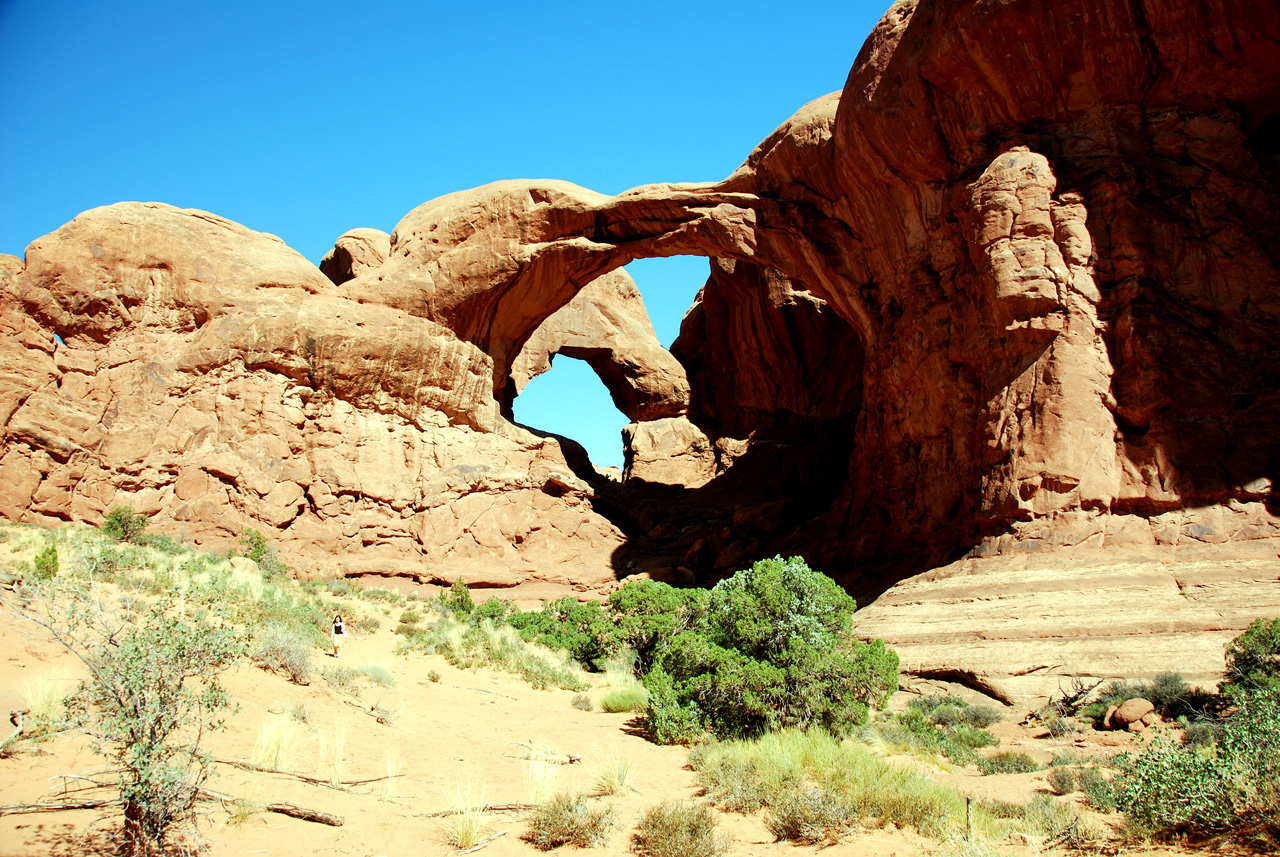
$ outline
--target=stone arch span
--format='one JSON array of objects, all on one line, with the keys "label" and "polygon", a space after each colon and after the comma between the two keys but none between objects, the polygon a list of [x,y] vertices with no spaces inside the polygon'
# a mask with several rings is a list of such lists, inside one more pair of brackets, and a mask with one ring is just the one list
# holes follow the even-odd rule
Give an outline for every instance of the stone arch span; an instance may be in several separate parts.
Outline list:
[{"label": "stone arch span", "polygon": [[720,184],[648,185],[610,198],[566,182],[518,180],[499,182],[426,202],[404,217],[393,232],[390,258],[380,267],[341,286],[352,299],[390,305],[443,324],[493,357],[494,395],[502,401],[513,363],[533,331],[588,284],[636,259],[684,255],[741,260],[773,269],[831,304],[866,340],[874,336],[870,318],[856,290],[842,284],[841,272],[822,256],[823,235],[845,230],[838,222],[793,202],[785,206],[752,191],[736,174]]}]

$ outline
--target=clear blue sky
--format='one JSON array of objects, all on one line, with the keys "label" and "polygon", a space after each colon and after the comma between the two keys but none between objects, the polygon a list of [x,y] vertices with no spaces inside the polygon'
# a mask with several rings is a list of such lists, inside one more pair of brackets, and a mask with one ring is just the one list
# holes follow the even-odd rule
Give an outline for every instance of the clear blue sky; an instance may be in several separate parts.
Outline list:
[{"label": "clear blue sky", "polygon": [[[506,178],[558,178],[610,194],[651,182],[717,180],[732,171],[758,142],[805,102],[841,87],[860,45],[889,2],[500,3],[174,2],[0,0],[0,252],[21,255],[26,245],[91,207],[124,200],[153,200],[208,210],[279,237],[317,263],[339,234],[358,225],[390,230],[410,208],[442,194]],[[620,417],[590,371],[573,374],[567,357],[529,387],[515,407],[520,421],[581,440],[597,464],[621,464]],[[669,344],[707,269],[704,259],[641,262],[633,269],[663,344]]]}]

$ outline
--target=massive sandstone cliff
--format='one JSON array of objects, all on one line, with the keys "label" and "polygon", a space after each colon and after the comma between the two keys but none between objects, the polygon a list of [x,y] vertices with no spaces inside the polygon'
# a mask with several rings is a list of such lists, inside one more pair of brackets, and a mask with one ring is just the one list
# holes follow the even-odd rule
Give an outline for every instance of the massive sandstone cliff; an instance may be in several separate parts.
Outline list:
[{"label": "massive sandstone cliff", "polygon": [[[0,267],[5,352],[0,389],[6,448],[0,463],[0,514],[28,519],[96,519],[109,504],[128,500],[189,537],[224,543],[249,524],[273,531],[298,565],[328,571],[557,580],[592,586],[640,570],[705,581],[767,552],[801,552],[864,598],[950,559],[1075,548],[1148,552],[1277,538],[1280,406],[1280,7],[1234,0],[899,0],[864,44],[843,90],[802,107],[721,183],[644,186],[612,198],[558,181],[506,181],[432,200],[404,216],[389,239],[370,229],[344,234],[320,271],[275,240],[201,213],[128,203],[87,213]],[[589,360],[628,416],[626,480],[598,478],[575,445],[541,437],[507,421],[511,399],[557,352]],[[707,255],[712,272],[669,357],[657,345],[619,267],[638,257]]]}]

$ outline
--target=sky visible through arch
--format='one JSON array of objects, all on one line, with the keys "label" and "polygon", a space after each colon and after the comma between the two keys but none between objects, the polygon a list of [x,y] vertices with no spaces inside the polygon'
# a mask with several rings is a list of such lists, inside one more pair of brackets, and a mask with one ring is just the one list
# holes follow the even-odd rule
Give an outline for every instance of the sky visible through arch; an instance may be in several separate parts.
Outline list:
[{"label": "sky visible through arch", "polygon": [[[350,228],[367,225],[389,231],[412,207],[443,194],[507,178],[556,178],[610,194],[649,182],[712,181],[728,175],[767,134],[808,101],[841,88],[862,42],[890,0],[785,4],[760,2],[526,3],[175,2],[0,0],[0,252],[21,256],[26,245],[90,208],[125,200],[157,201],[206,210],[275,235],[315,262]],[[563,357],[515,403],[519,421],[580,440],[598,465],[621,464],[620,417],[593,374],[565,370]],[[633,271],[663,344],[669,345],[707,270],[705,260],[681,258],[633,263]]]}]

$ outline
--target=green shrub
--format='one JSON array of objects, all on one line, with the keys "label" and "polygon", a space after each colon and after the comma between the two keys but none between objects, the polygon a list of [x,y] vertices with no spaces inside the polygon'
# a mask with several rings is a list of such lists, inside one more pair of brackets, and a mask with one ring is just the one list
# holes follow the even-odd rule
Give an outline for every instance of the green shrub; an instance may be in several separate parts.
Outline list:
[{"label": "green shrub", "polygon": [[997,722],[1003,720],[1004,714],[997,709],[987,706],[968,706],[962,710],[962,722],[979,729],[985,729]]},{"label": "green shrub", "polygon": [[1042,793],[1035,796],[1024,807],[1023,818],[1024,826],[1034,833],[1044,836],[1056,836],[1077,822],[1077,815],[1071,808]]},{"label": "green shrub", "polygon": [[1147,687],[1143,696],[1154,704],[1156,711],[1171,710],[1176,710],[1179,703],[1192,691],[1179,672],[1165,672],[1157,675]]},{"label": "green shrub", "polygon": [[1245,695],[1266,689],[1280,689],[1280,618],[1270,619],[1257,619],[1249,625],[1245,632],[1234,639],[1227,647],[1227,664],[1226,679],[1221,686],[1222,693],[1232,700],[1239,700]]},{"label": "green shrub", "polygon": [[430,682],[437,683],[441,681],[441,676],[439,672],[435,670],[432,670],[427,673],[427,678]]},{"label": "green shrub", "polygon": [[104,517],[103,532],[107,535],[119,542],[126,542],[136,544],[142,544],[144,540],[144,533],[149,521],[146,515],[139,513],[135,513],[127,506],[114,506]]},{"label": "green shrub", "polygon": [[565,845],[571,845],[581,848],[590,848],[603,844],[608,831],[613,825],[614,811],[608,806],[593,808],[582,795],[558,794],[545,804],[535,808],[532,813],[529,831],[522,837],[541,850],[550,850]]},{"label": "green shrub", "polygon": [[1148,688],[1141,683],[1131,682],[1124,680],[1113,680],[1106,685],[1100,695],[1098,701],[1105,709],[1122,703],[1130,699],[1143,698]]},{"label": "green shrub", "polygon": [[70,594],[71,606],[63,619],[53,619],[46,625],[60,642],[88,666],[90,675],[68,706],[76,720],[101,741],[114,761],[124,813],[127,850],[136,853],[162,853],[172,829],[193,819],[196,793],[208,774],[208,761],[197,743],[205,732],[222,727],[217,715],[229,701],[218,679],[243,651],[232,631],[201,618],[179,619],[175,604],[167,599],[143,611],[132,624],[120,624],[123,617],[88,593]]},{"label": "green shrub", "polygon": [[1040,770],[1040,766],[1027,754],[1009,751],[1001,751],[979,759],[978,766],[984,775],[1011,773],[1018,774],[1034,772]]},{"label": "green shrub", "polygon": [[496,624],[508,623],[511,617],[520,612],[515,603],[506,599],[492,598],[475,607],[471,612],[472,621],[481,621],[487,619]]},{"label": "green shrub", "polygon": [[1116,808],[1116,796],[1111,784],[1096,766],[1090,766],[1081,770],[1079,774],[1079,788],[1089,806],[1100,812],[1113,812]]},{"label": "green shrub", "polygon": [[441,597],[441,604],[456,617],[464,617],[468,615],[476,608],[468,586],[460,579],[454,581],[446,594]]},{"label": "green shrub", "polygon": [[553,649],[564,651],[585,667],[600,668],[620,651],[618,635],[612,619],[598,601],[581,602],[566,596],[546,604],[540,612],[513,614],[508,620],[508,624],[520,631],[523,638]]},{"label": "green shrub", "polygon": [[620,642],[636,653],[636,671],[641,675],[647,674],[653,667],[659,652],[678,632],[704,630],[709,594],[703,589],[677,589],[667,584],[649,580],[630,582],[610,595],[608,604],[615,621]]},{"label": "green shrub", "polygon": [[658,666],[645,677],[645,685],[649,693],[649,708],[644,720],[646,729],[650,737],[659,744],[690,744],[707,734],[704,718],[696,702],[682,702],[677,698],[674,681]]},{"label": "green shrub", "polygon": [[1189,748],[1210,747],[1216,743],[1221,732],[1221,727],[1215,724],[1204,722],[1187,724],[1184,728],[1181,738],[1181,745]]},{"label": "green shrub", "polygon": [[[754,735],[775,729],[819,727],[839,735],[866,721],[870,706],[882,704],[897,685],[897,656],[879,640],[864,644],[852,636],[853,600],[829,578],[808,568],[800,558],[763,560],[716,585],[708,597],[705,629],[679,631],[654,656],[655,665],[644,680],[652,696],[650,715],[676,722],[695,720],[721,737]],[[649,725],[651,735],[665,730]]]},{"label": "green shrub", "polygon": [[728,851],[728,839],[717,836],[715,816],[704,806],[678,801],[667,801],[645,811],[640,819],[635,836],[637,850],[652,857],[719,857]]},{"label": "green shrub", "polygon": [[252,653],[253,660],[267,669],[282,672],[295,684],[306,685],[310,683],[313,672],[312,658],[315,640],[313,634],[295,626],[272,622],[257,636]]},{"label": "green shrub", "polygon": [[396,681],[394,677],[388,669],[380,665],[367,665],[357,668],[357,672],[367,678],[375,684],[381,687],[388,688],[395,687]]},{"label": "green shrub", "polygon": [[579,710],[591,712],[594,707],[591,698],[585,694],[576,694],[572,700],[572,707]]},{"label": "green shrub", "polygon": [[1246,825],[1262,820],[1273,824],[1280,812],[1280,688],[1240,696],[1240,708],[1225,724],[1217,747],[1207,750],[1177,746],[1159,738],[1124,768],[1116,784],[1118,807],[1135,823],[1158,832],[1177,830],[1210,830]]},{"label": "green shrub", "polygon": [[254,561],[265,576],[270,579],[283,579],[292,576],[292,570],[280,560],[276,550],[259,530],[250,528],[240,535],[239,542],[244,556]]},{"label": "green shrub", "polygon": [[325,590],[332,595],[340,597],[349,597],[354,591],[352,585],[344,578],[336,578],[325,583]]},{"label": "green shrub", "polygon": [[34,578],[39,581],[47,581],[52,580],[57,576],[59,569],[59,562],[56,544],[50,543],[33,558]]},{"label": "green shrub", "polygon": [[423,620],[423,615],[414,608],[410,607],[402,612],[399,621],[401,625],[411,625],[419,623]]},{"label": "green shrub", "polygon": [[1066,795],[1075,791],[1078,783],[1076,774],[1072,769],[1065,767],[1056,767],[1048,772],[1047,781],[1051,789],[1058,795]]}]

